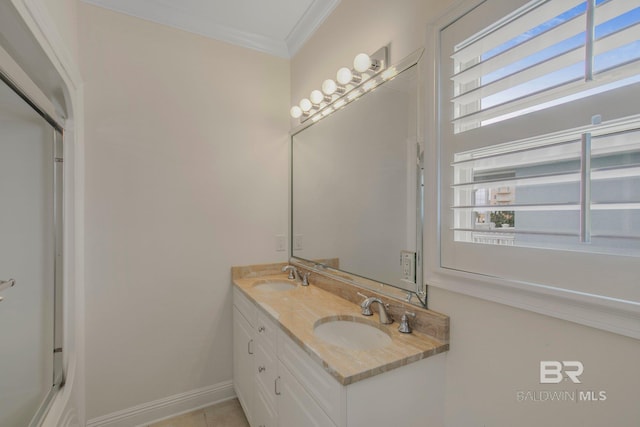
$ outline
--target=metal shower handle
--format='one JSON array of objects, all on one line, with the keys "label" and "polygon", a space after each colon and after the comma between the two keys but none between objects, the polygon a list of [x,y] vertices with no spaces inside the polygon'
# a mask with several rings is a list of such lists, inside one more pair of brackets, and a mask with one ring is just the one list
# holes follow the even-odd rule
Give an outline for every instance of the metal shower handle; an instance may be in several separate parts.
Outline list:
[{"label": "metal shower handle", "polygon": [[[8,280],[0,280],[0,291],[10,288],[14,286],[16,282],[15,279],[10,279]],[[0,301],[4,300],[3,299],[2,295],[1,297],[0,295]]]}]

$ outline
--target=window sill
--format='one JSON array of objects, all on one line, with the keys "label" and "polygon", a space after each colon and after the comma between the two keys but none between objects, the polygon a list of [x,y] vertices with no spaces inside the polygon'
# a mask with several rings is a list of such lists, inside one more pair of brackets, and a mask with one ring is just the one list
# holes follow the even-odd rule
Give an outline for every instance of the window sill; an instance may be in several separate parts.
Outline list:
[{"label": "window sill", "polygon": [[640,340],[640,303],[636,302],[609,298],[602,296],[576,292],[548,286],[512,281],[438,267],[426,272],[426,280],[428,285],[526,310],[634,338]]}]

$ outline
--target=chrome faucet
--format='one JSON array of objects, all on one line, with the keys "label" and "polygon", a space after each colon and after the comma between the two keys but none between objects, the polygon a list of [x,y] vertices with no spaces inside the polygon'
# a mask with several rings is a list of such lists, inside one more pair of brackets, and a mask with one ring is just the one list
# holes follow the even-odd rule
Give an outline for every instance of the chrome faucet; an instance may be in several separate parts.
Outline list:
[{"label": "chrome faucet", "polygon": [[311,273],[312,272],[307,272],[302,275],[302,286],[308,286],[309,284],[309,277]]},{"label": "chrome faucet", "polygon": [[283,267],[281,271],[284,272],[289,272],[288,277],[289,280],[295,280],[298,273],[296,268],[295,266],[287,265]]},{"label": "chrome faucet", "polygon": [[402,315],[399,328],[398,327],[399,332],[404,333],[412,333],[412,329],[411,325],[409,321],[409,317],[411,317],[415,319],[416,315],[414,312],[404,312],[406,313]]},{"label": "chrome faucet", "polygon": [[390,324],[393,322],[393,318],[389,315],[387,311],[388,305],[383,303],[379,298],[375,297],[365,297],[365,299],[360,305],[362,310],[361,313],[362,315],[369,316],[374,315],[370,307],[373,302],[378,303],[378,307],[379,319],[380,323],[385,324]]}]

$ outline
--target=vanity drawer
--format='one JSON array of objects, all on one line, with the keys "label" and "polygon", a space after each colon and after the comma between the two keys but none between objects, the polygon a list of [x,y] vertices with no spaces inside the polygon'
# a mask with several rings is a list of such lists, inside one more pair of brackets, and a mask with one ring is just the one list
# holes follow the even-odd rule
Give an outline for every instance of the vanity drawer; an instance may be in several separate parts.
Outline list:
[{"label": "vanity drawer", "polygon": [[278,356],[282,362],[299,382],[333,421],[337,425],[343,425],[346,418],[346,392],[344,387],[305,352],[281,330],[278,335]]},{"label": "vanity drawer", "polygon": [[278,376],[278,367],[276,354],[267,347],[263,346],[260,341],[259,341],[255,348],[255,362],[254,364],[256,383],[260,385],[263,389],[265,397],[272,407],[276,407],[275,383]]},{"label": "vanity drawer", "polygon": [[241,291],[234,287],[233,290],[233,304],[245,318],[249,323],[253,327],[255,327],[257,322],[257,309],[254,303],[249,300]]},{"label": "vanity drawer", "polygon": [[268,347],[270,351],[274,354],[276,353],[277,333],[279,329],[275,322],[268,317],[269,316],[264,313],[260,311],[257,314],[256,335],[262,344]]}]

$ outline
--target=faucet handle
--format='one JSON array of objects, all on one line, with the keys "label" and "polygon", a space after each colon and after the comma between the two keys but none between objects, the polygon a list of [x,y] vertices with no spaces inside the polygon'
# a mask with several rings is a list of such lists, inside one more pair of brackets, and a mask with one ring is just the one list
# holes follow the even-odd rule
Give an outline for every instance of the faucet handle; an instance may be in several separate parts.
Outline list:
[{"label": "faucet handle", "polygon": [[403,333],[407,333],[407,334],[412,332],[412,329],[408,318],[409,316],[415,319],[416,315],[414,312],[406,312],[402,315],[401,319],[400,324],[398,328],[399,332]]},{"label": "faucet handle", "polygon": [[361,309],[361,314],[366,316],[370,316],[374,314],[373,313],[368,303],[369,297],[357,291],[357,295],[365,299],[364,300],[360,305]]},{"label": "faucet handle", "polygon": [[310,271],[305,273],[304,273],[302,277],[302,281],[301,285],[303,286],[307,286],[309,285],[309,281],[308,280],[311,273]]}]

